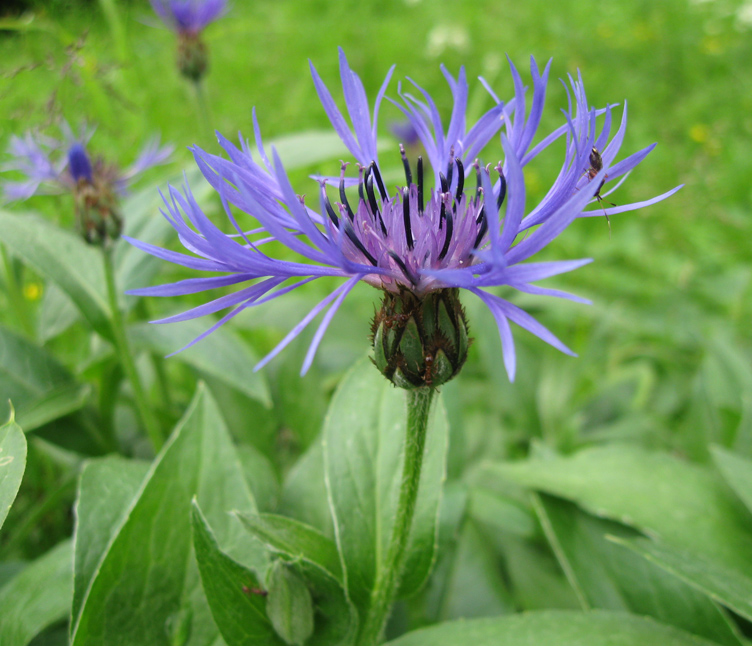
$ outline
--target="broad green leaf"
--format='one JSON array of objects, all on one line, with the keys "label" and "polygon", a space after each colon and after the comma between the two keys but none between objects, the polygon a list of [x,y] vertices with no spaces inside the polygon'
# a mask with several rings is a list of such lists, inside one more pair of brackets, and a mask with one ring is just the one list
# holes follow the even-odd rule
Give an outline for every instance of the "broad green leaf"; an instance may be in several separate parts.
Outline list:
[{"label": "broad green leaf", "polygon": [[344,594],[341,564],[335,542],[314,528],[287,517],[270,514],[249,515],[243,513],[240,517],[248,530],[271,550],[296,565],[314,593],[317,610],[314,635],[306,642],[307,646],[328,646],[332,644],[347,643],[356,633],[358,623],[357,610]]},{"label": "broad green leaf", "polygon": [[324,471],[323,447],[321,442],[317,441],[300,457],[288,474],[283,486],[280,504],[280,511],[287,516],[293,517],[314,527],[327,536],[334,538],[334,532],[331,511],[328,505]]},{"label": "broad green leaf", "polygon": [[264,514],[252,515],[243,514],[239,517],[247,529],[270,549],[283,554],[292,559],[299,559],[308,561],[322,568],[332,575],[337,581],[342,582],[342,568],[335,542],[322,534],[315,528],[288,517],[271,514]]},{"label": "broad green leaf", "polygon": [[76,512],[76,526],[74,536],[74,591],[71,616],[78,617],[83,599],[102,557],[120,525],[149,468],[149,463],[112,456],[88,461],[80,475]]},{"label": "broad green leaf", "polygon": [[237,447],[238,455],[242,465],[246,480],[249,485],[259,510],[264,512],[276,509],[280,492],[280,486],[275,468],[269,459],[254,447],[248,444],[242,444]]},{"label": "broad green leaf", "polygon": [[82,317],[75,305],[62,289],[55,284],[50,282],[45,287],[37,313],[37,334],[40,341],[44,343],[54,338],[66,330]]},{"label": "broad green leaf", "polygon": [[0,223],[1,239],[9,251],[49,280],[58,285],[77,306],[94,330],[106,338],[111,339],[110,315],[103,269],[103,259],[100,250],[87,244],[74,233],[67,231],[32,213],[13,214],[0,210]]},{"label": "broad green leaf", "polygon": [[466,521],[461,529],[449,561],[437,568],[437,575],[442,569],[443,579],[435,615],[442,620],[503,615],[514,611],[514,603],[505,585],[496,555],[486,539],[471,521]]},{"label": "broad green leaf", "polygon": [[596,518],[584,512],[570,502],[543,494],[534,498],[536,510],[553,550],[585,609],[595,608],[631,612],[638,615],[651,616],[664,623],[728,646],[740,646],[740,641],[723,611],[709,598],[653,564],[605,539],[607,534],[630,538],[638,535],[636,531],[611,521]]},{"label": "broad green leaf", "polygon": [[642,538],[628,539],[609,537],[614,542],[627,547],[724,605],[728,607],[748,620],[752,622],[752,579],[735,570],[724,567],[686,551],[664,545],[660,542]]},{"label": "broad green leaf", "polygon": [[712,646],[711,642],[649,619],[622,613],[598,611],[585,612],[559,611],[538,611],[499,618],[455,621],[412,632],[387,643],[387,646],[454,646],[461,644],[477,646]]},{"label": "broad green leaf", "polygon": [[711,451],[714,461],[726,481],[742,501],[752,514],[752,460],[740,456],[717,446],[711,448]]},{"label": "broad green leaf", "polygon": [[509,532],[522,537],[529,538],[533,536],[536,530],[535,520],[528,511],[512,499],[480,487],[470,489],[469,513],[473,518],[498,530]]},{"label": "broad green leaf", "polygon": [[15,499],[22,480],[26,464],[27,445],[25,435],[17,423],[12,418],[0,428],[0,527],[1,529],[12,504]]},{"label": "broad green leaf", "polygon": [[43,556],[30,564],[20,573],[0,589],[0,634],[3,646],[26,646],[30,640],[48,626],[65,618],[69,612],[72,593],[72,546],[70,541],[64,541]]},{"label": "broad green leaf", "polygon": [[[216,331],[194,346],[174,356],[172,360],[179,360],[206,374],[219,379],[249,396],[260,401],[268,407],[272,404],[264,372],[254,372],[253,368],[259,361],[249,346],[229,330],[223,328]],[[179,350],[205,331],[211,324],[204,321],[194,320],[170,325],[139,324],[132,327],[130,332],[135,342],[161,354],[167,355]]]},{"label": "broad green leaf", "polygon": [[[168,644],[170,637],[165,625],[179,626],[186,613],[190,616],[190,645],[216,640],[216,633],[200,586],[198,572],[191,558],[190,515],[191,498],[196,495],[224,548],[252,567],[264,568],[265,558],[261,546],[249,540],[239,521],[227,512],[233,509],[254,513],[255,506],[233,446],[215,403],[204,387],[200,386],[193,403],[145,477],[138,494],[130,504],[100,560],[84,594],[80,613],[73,621],[72,644],[106,643],[110,646]],[[134,598],[140,600],[138,607],[133,604]]]},{"label": "broad green leaf", "polygon": [[[401,477],[405,437],[406,399],[404,391],[395,388],[365,359],[345,375],[331,403],[324,426],[324,455],[327,489],[345,576],[345,588],[359,609],[367,609],[371,590],[386,552],[393,525]],[[434,561],[436,550],[439,506],[444,479],[448,439],[448,426],[440,397],[436,397],[430,414],[421,479],[401,592],[405,596],[417,591],[426,580]]]},{"label": "broad green leaf", "polygon": [[88,392],[87,386],[77,383],[73,376],[46,350],[31,343],[22,337],[0,326],[0,418],[7,418],[9,411],[9,399],[13,402],[18,422],[27,432],[81,408],[85,403]]},{"label": "broad green leaf", "polygon": [[213,533],[202,514],[198,505],[194,502],[192,513],[193,544],[204,590],[215,621],[221,634],[228,646],[282,646],[286,643],[278,637],[266,613],[266,599],[262,592],[262,586],[256,574],[230,557],[220,550]]},{"label": "broad green leaf", "polygon": [[668,545],[687,550],[752,577],[752,518],[711,469],[689,463],[664,453],[652,452],[629,446],[609,446],[583,450],[571,457],[488,465],[487,473],[576,502],[590,513],[615,520],[662,540]]}]

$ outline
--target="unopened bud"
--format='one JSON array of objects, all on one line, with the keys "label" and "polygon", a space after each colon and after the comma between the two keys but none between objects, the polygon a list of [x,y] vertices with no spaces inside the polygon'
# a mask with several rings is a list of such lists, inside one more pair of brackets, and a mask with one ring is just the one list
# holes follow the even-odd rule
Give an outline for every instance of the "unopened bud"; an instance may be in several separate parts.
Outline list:
[{"label": "unopened bud", "polygon": [[207,70],[208,64],[208,55],[206,45],[198,34],[190,33],[180,33],[178,41],[178,55],[177,60],[180,73],[192,81],[197,82],[203,77]]},{"label": "unopened bud", "polygon": [[470,342],[466,317],[459,300],[458,288],[436,290],[420,298],[405,289],[399,293],[385,292],[381,308],[376,314],[372,323],[373,361],[379,370],[395,385],[407,389],[439,386],[449,381],[460,371],[466,359]]}]

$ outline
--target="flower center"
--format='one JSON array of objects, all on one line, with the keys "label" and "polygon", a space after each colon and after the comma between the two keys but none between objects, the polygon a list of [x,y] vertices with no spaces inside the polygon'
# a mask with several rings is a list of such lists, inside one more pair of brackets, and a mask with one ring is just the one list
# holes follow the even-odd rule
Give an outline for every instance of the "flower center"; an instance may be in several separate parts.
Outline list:
[{"label": "flower center", "polygon": [[[424,276],[422,270],[466,267],[473,264],[475,251],[484,243],[488,227],[481,173],[488,172],[475,160],[476,188],[466,191],[464,165],[460,158],[452,154],[445,173],[439,173],[439,186],[425,191],[423,157],[418,157],[414,175],[403,146],[399,145],[407,184],[390,196],[386,190],[380,170],[374,161],[368,167],[359,166],[358,189],[359,200],[354,208],[349,201],[345,189],[346,162],[342,164],[339,186],[338,215],[322,188],[322,197],[335,237],[344,235],[342,242],[343,253],[349,260],[393,271],[399,278],[374,274],[370,282],[390,291],[405,287],[416,293],[424,293],[437,287],[435,279]],[[502,205],[506,191],[506,182],[499,164],[496,168],[499,174],[501,187],[496,203],[497,212]]]}]

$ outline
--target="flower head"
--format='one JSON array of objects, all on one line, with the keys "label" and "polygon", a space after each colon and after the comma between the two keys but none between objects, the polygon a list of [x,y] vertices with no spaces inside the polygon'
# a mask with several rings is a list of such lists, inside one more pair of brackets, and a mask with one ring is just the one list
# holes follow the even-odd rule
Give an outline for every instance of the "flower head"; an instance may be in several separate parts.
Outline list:
[{"label": "flower head", "polygon": [[84,132],[76,137],[66,123],[64,127],[64,139],[60,140],[44,137],[27,132],[23,137],[12,137],[9,150],[13,159],[3,166],[2,170],[14,170],[24,174],[27,179],[20,181],[3,180],[1,184],[5,201],[24,200],[36,194],[52,194],[70,192],[75,200],[78,226],[87,242],[103,244],[119,237],[122,226],[122,221],[117,204],[120,197],[124,195],[130,182],[143,171],[166,160],[172,154],[173,146],[159,146],[158,139],[154,139],[146,145],[134,163],[122,172],[114,165],[106,163],[102,157],[91,158],[86,147],[92,132]]},{"label": "flower head", "polygon": [[208,25],[226,12],[227,8],[227,0],[150,0],[154,10],[165,24],[169,28],[176,32],[178,39],[177,64],[182,75],[195,82],[199,81],[207,71],[208,65],[208,54],[206,46],[201,37],[201,33]]},{"label": "flower head", "polygon": [[227,10],[227,0],[150,0],[152,7],[166,26],[180,34],[190,34],[197,35],[202,31],[212,22],[223,15]]},{"label": "flower head", "polygon": [[[510,61],[515,97],[504,103],[489,89],[495,105],[470,127],[466,120],[468,85],[464,69],[455,77],[441,67],[455,101],[448,124],[444,123],[431,96],[411,80],[412,92],[398,85],[398,101],[393,101],[418,135],[428,158],[412,160],[399,150],[406,180],[400,187],[386,187],[377,152],[377,116],[394,68],[389,71],[371,111],[363,85],[340,50],[340,71],[350,127],[312,64],[311,69],[316,90],[331,123],[353,157],[340,165],[339,177],[319,178],[318,202],[310,205],[294,191],[276,151],[265,152],[254,110],[254,125],[258,159],[242,139],[238,148],[218,134],[229,160],[194,147],[193,154],[205,178],[217,191],[236,234],[226,235],[206,217],[186,185],[182,192],[170,186],[163,212],[191,255],[169,251],[133,239],[131,243],[156,256],[193,269],[224,274],[131,291],[139,295],[171,296],[242,284],[240,290],[159,322],[181,321],[229,309],[228,313],[189,345],[194,344],[245,309],[268,302],[323,276],[340,277],[345,281],[311,310],[256,367],[265,365],[322,312],[326,311],[302,364],[305,373],[329,323],[346,296],[361,280],[387,292],[386,310],[374,323],[374,340],[384,324],[375,361],[402,379],[406,362],[414,364],[406,380],[414,385],[413,376],[434,385],[440,349],[450,359],[439,372],[452,377],[465,359],[467,324],[455,295],[461,288],[479,297],[497,320],[508,374],[515,377],[515,355],[509,320],[563,351],[572,354],[555,336],[519,307],[487,290],[501,286],[528,293],[568,298],[582,303],[584,299],[532,283],[585,265],[589,259],[554,262],[527,262],[579,216],[603,215],[601,209],[585,211],[611,182],[629,172],[653,149],[653,145],[614,164],[626,128],[626,105],[619,129],[611,139],[612,110],[589,108],[581,78],[569,80],[570,102],[562,125],[533,146],[545,99],[550,63],[541,71],[531,58],[532,98],[526,92],[520,76]],[[540,203],[527,213],[523,167],[562,136],[566,142],[560,173]],[[499,132],[504,160],[492,166],[478,161],[482,151]],[[277,241],[300,256],[301,260],[276,259],[263,251],[269,241]],[[441,312],[424,310],[428,300],[448,311],[451,347],[442,339]],[[257,219],[259,227],[248,230],[240,227],[231,205]],[[610,209],[611,213],[628,211],[668,198],[676,189],[650,200]],[[602,168],[594,174],[587,173],[593,147],[601,151]],[[408,344],[407,327],[418,346]],[[415,332],[410,321],[420,324]]]}]

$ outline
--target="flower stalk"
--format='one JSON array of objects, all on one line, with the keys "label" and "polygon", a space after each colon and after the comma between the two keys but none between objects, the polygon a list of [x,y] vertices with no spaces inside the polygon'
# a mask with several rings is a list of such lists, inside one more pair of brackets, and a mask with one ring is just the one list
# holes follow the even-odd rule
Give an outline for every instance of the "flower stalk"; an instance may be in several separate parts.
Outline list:
[{"label": "flower stalk", "polygon": [[118,298],[119,293],[116,281],[112,245],[102,247],[109,304],[111,309],[112,315],[111,321],[115,347],[117,354],[126,376],[130,383],[134,394],[137,412],[143,424],[153,448],[156,454],[161,449],[164,439],[159,425],[148,402],[142,382],[136,368],[128,339],[124,320]]},{"label": "flower stalk", "polygon": [[398,504],[391,536],[384,561],[378,572],[376,581],[372,591],[370,607],[360,635],[359,646],[374,646],[379,643],[402,577],[418,494],[426,441],[426,436],[430,409],[435,390],[432,386],[407,390],[407,420],[404,461]]}]

